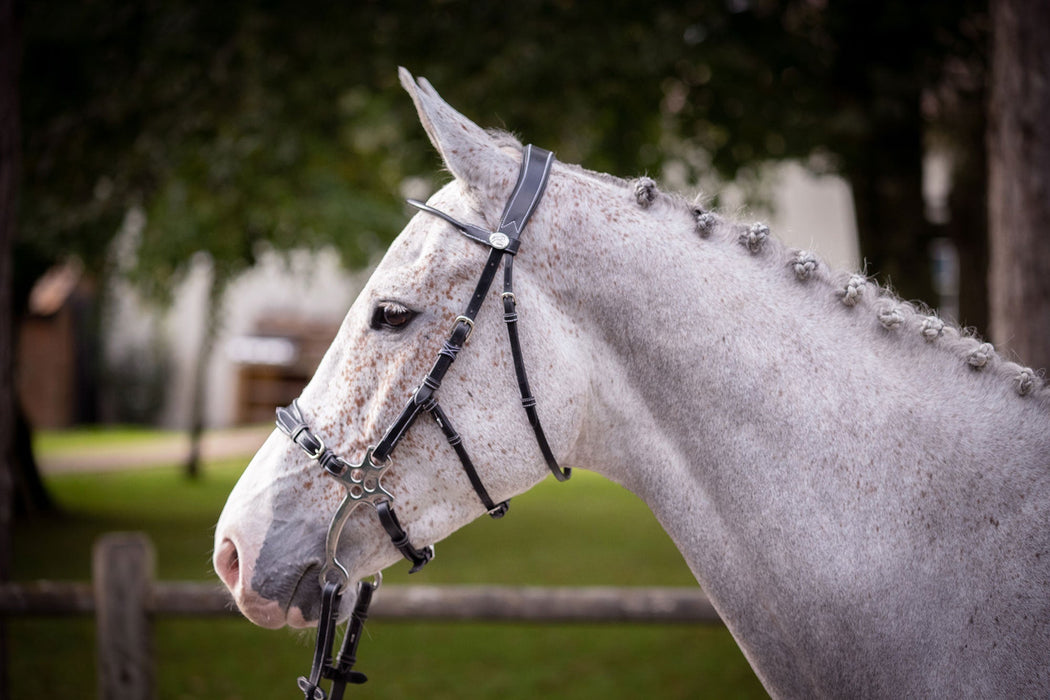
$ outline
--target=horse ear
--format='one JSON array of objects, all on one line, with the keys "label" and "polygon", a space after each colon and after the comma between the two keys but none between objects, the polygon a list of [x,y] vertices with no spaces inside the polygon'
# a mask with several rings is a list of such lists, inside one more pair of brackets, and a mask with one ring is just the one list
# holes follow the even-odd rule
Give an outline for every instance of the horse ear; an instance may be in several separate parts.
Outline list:
[{"label": "horse ear", "polygon": [[518,167],[511,155],[502,150],[488,133],[445,102],[425,78],[416,79],[403,66],[399,71],[400,82],[413,99],[421,122],[431,141],[440,154],[448,170],[457,178],[474,188],[489,192],[509,178],[513,179]]}]

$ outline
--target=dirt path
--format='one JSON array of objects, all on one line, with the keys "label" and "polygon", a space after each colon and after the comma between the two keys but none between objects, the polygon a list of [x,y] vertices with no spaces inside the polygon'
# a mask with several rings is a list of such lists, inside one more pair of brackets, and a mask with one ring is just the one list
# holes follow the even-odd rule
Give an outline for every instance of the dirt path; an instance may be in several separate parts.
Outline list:
[{"label": "dirt path", "polygon": [[[125,469],[157,467],[182,463],[189,455],[189,440],[186,434],[175,434],[155,439],[109,447],[93,447],[38,456],[39,467],[44,474],[58,474],[76,471],[91,472],[101,472]],[[260,447],[272,430],[268,425],[207,431],[202,440],[203,459],[222,459],[243,457],[246,462]]]}]

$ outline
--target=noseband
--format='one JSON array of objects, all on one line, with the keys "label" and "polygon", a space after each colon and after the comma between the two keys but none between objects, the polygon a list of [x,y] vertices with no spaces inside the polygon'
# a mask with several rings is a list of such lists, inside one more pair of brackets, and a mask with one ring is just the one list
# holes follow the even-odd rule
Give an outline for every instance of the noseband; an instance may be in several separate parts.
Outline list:
[{"label": "noseband", "polygon": [[491,518],[502,518],[509,506],[508,499],[495,504],[484,486],[457,432],[435,396],[445,375],[472,333],[477,315],[502,262],[504,270],[503,308],[521,400],[548,468],[560,482],[570,478],[572,469],[559,467],[540,424],[535,400],[529,387],[517,329],[516,298],[513,289],[513,259],[520,246],[520,236],[544,192],[553,162],[553,153],[530,145],[524,148],[518,180],[501,217],[499,228],[492,232],[460,221],[420,201],[409,199],[408,204],[445,220],[467,237],[490,248],[490,254],[473,293],[463,313],[457,316],[434,364],[395,421],[387,429],[377,445],[368,447],[360,463],[350,463],[328,447],[310,428],[296,400],[286,407],[277,408],[277,427],[347,490],[330,523],[325,542],[325,561],[319,576],[322,589],[322,608],[311,676],[298,679],[306,700],[323,700],[327,697],[319,685],[323,677],[333,680],[332,700],[341,699],[346,683],[365,683],[364,675],[351,670],[361,629],[372,593],[381,581],[358,583],[358,601],[337,662],[333,665],[330,654],[341,593],[349,579],[349,571],[336,559],[340,534],[351,512],[362,502],[372,506],[394,546],[412,563],[411,574],[419,570],[435,556],[433,546],[414,547],[393,510],[394,497],[382,485],[382,477],[392,463],[391,453],[419,415],[424,412],[431,414],[457,455],[472,486]]}]

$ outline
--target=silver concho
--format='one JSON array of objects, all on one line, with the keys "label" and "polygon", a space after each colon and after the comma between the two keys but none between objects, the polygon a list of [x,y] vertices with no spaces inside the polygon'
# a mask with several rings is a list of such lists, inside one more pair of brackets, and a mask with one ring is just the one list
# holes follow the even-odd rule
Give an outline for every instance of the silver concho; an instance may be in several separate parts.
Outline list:
[{"label": "silver concho", "polygon": [[489,238],[489,243],[493,248],[501,250],[505,249],[509,245],[510,241],[509,237],[505,234],[501,232],[493,232]]}]

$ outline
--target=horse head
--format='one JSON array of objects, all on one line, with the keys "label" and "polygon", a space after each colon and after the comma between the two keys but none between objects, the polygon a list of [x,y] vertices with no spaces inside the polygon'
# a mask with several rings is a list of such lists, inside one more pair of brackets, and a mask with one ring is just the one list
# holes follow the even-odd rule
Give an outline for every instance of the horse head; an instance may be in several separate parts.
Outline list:
[{"label": "horse head", "polygon": [[[530,488],[549,472],[520,400],[512,353],[507,340],[497,284],[468,326],[462,319],[463,309],[476,293],[479,275],[491,263],[500,242],[485,246],[456,230],[459,221],[484,232],[495,231],[522,167],[523,149],[513,138],[484,131],[444,102],[425,80],[416,81],[402,69],[401,81],[415,102],[422,124],[454,179],[438,191],[397,237],[347,314],[334,341],[295,405],[284,411],[285,430],[275,430],[245,470],[225,506],[215,534],[214,567],[243,612],[252,622],[269,627],[310,625],[318,619],[322,568],[326,562],[326,536],[335,511],[346,517],[334,529],[334,556],[347,581],[361,579],[396,562],[400,554],[377,519],[377,508],[340,505],[348,490],[365,491],[396,507],[395,521],[411,550],[421,551],[489,510],[480,493],[499,503]],[[522,314],[531,320],[521,324],[520,343],[536,370],[532,379],[549,427],[550,451],[568,456],[579,425],[585,391],[578,345],[563,342],[576,332],[555,284],[559,271],[549,246],[559,186],[553,184],[535,212],[521,242],[526,253],[514,267]],[[414,420],[382,459],[373,459],[372,451],[396,426],[441,354],[454,364],[426,394],[440,401],[439,421]],[[461,441],[476,469],[475,486],[450,442]],[[353,475],[354,483],[328,477],[318,462]],[[444,429],[454,420],[454,436]]]}]

